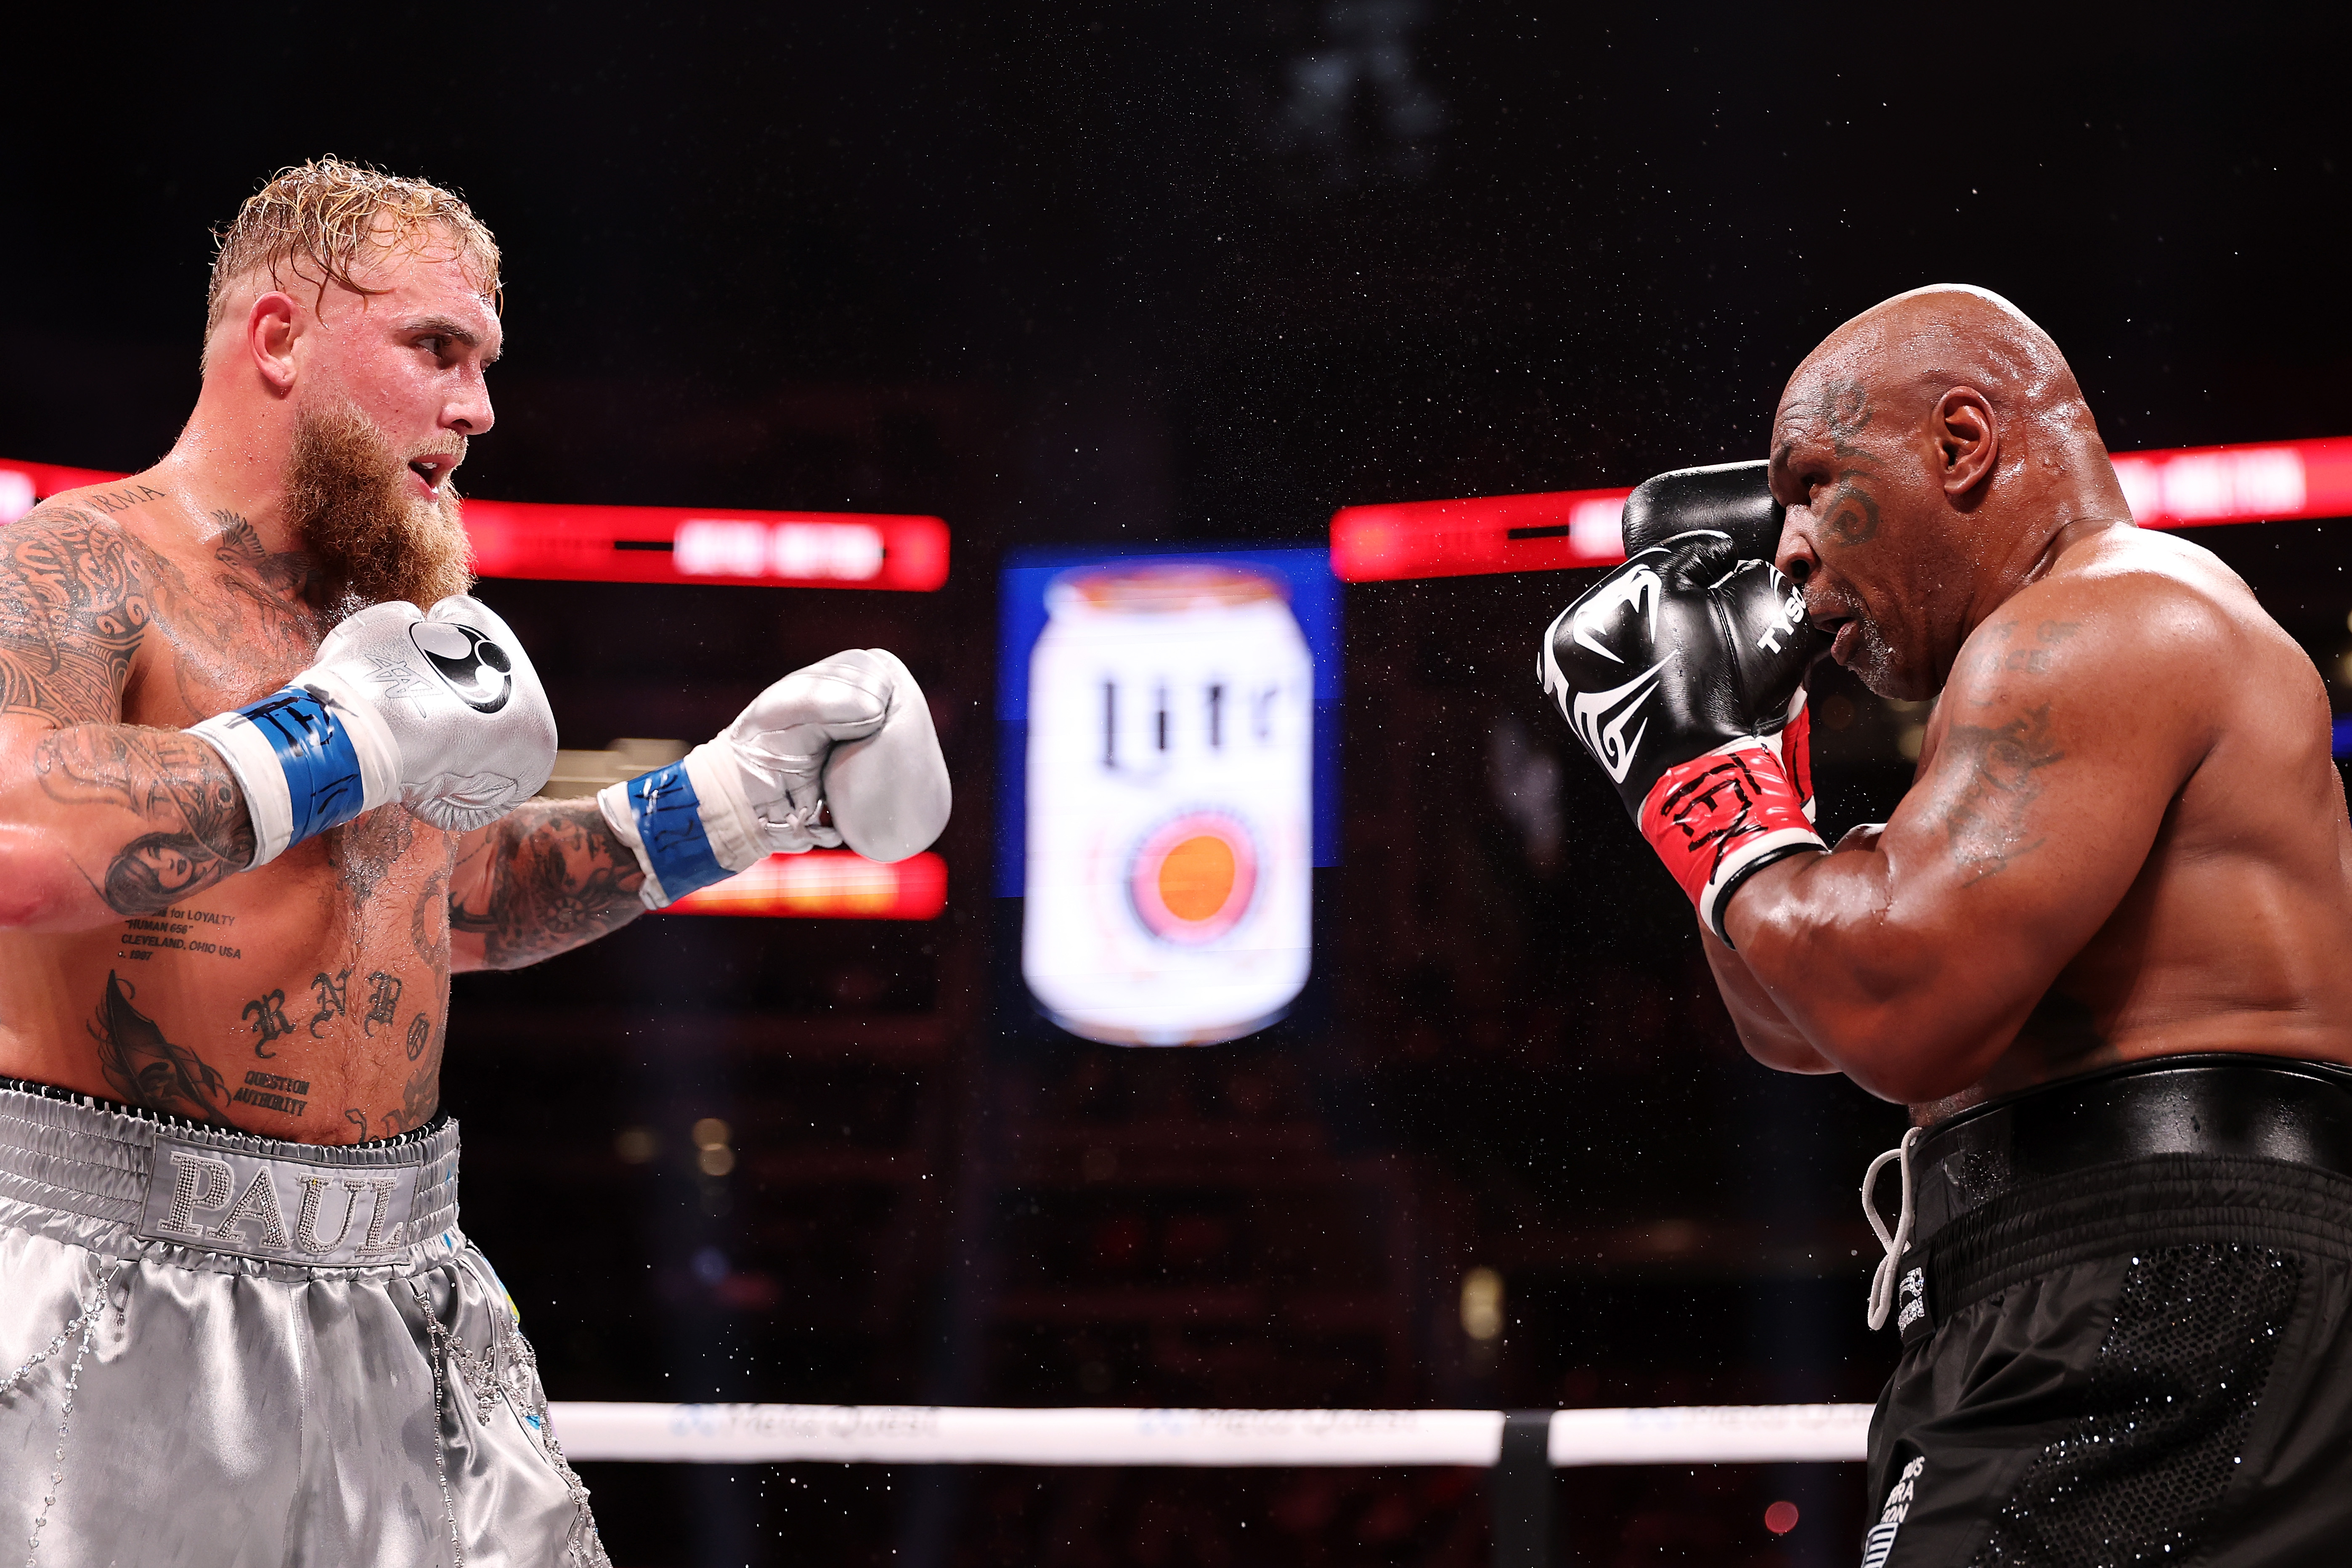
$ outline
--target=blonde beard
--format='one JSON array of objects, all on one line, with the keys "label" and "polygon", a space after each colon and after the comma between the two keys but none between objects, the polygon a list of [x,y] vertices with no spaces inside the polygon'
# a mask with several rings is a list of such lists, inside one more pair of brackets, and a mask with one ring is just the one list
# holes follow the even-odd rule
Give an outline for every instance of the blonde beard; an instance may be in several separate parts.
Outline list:
[{"label": "blonde beard", "polygon": [[461,503],[453,484],[445,480],[435,501],[420,500],[410,492],[409,457],[446,448],[443,443],[404,456],[359,411],[345,405],[299,415],[286,474],[284,504],[294,531],[346,610],[368,604],[404,599],[423,607],[471,587],[470,546],[461,521]]}]

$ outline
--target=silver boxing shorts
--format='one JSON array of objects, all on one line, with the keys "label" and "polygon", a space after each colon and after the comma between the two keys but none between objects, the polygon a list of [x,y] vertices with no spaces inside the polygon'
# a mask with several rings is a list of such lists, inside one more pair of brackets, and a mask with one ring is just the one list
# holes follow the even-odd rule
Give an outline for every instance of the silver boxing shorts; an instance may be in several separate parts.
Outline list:
[{"label": "silver boxing shorts", "polygon": [[498,1277],[457,1228],[457,1126],[446,1120],[398,1139],[340,1148],[291,1143],[111,1109],[86,1098],[0,1086],[0,1552],[58,1568],[303,1565],[509,1568],[606,1564],[583,1487],[558,1447],[530,1349]]}]

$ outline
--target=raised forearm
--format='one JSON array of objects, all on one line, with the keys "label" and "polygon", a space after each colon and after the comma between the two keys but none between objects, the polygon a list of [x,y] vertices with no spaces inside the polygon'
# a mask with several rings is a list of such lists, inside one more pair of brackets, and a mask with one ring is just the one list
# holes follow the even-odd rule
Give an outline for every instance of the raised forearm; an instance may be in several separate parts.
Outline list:
[{"label": "raised forearm", "polygon": [[1701,942],[1720,994],[1744,1048],[1757,1060],[1780,1071],[1821,1074],[1837,1071],[1836,1066],[1814,1048],[1749,971],[1744,960],[1701,927]]},{"label": "raised forearm", "polygon": [[17,721],[0,733],[0,926],[47,931],[88,931],[128,915],[151,914],[202,891],[250,864],[255,843],[246,803],[236,779],[211,747],[183,731],[96,723],[50,728]]},{"label": "raised forearm", "polygon": [[593,797],[562,801],[532,801],[467,838],[451,886],[452,967],[505,969],[521,967],[594,940],[629,922],[646,911],[638,893],[644,876],[634,851],[613,833]]},{"label": "raised forearm", "polygon": [[[1825,1041],[1834,1050],[1853,999],[1837,997],[1841,974],[1823,975],[1818,987],[1802,984],[1801,965],[1822,962],[1853,934],[1831,920],[1823,931],[1813,924],[1826,910],[1877,908],[1885,894],[1885,863],[1878,852],[1885,825],[1872,822],[1849,828],[1830,856],[1797,856],[1759,873],[1734,897],[1726,922],[1745,932],[1737,952],[1702,930],[1706,957],[1744,1046],[1759,1061],[1787,1072],[1843,1071],[1843,1064],[1822,1051]],[[1813,869],[1832,879],[1827,902],[1806,902],[1824,890],[1817,880],[1799,880]],[[1830,952],[1806,945],[1824,942]],[[1788,1002],[1776,999],[1776,984]]]},{"label": "raised forearm", "polygon": [[1759,872],[1734,900],[1727,921],[1744,969],[1815,1054],[1874,1094],[1912,1104],[1939,1099],[1979,1077],[2014,1033],[2048,977],[2032,978],[2029,956],[1969,922],[1950,899],[1928,890],[1907,892],[1887,857],[1873,847],[1793,858]]}]

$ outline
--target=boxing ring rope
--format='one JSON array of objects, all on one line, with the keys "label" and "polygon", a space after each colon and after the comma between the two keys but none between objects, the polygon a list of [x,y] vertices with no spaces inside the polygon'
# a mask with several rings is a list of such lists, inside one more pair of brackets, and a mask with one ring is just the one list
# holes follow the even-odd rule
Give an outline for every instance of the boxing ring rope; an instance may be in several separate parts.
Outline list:
[{"label": "boxing ring rope", "polygon": [[724,1463],[795,1462],[1220,1467],[1496,1466],[1508,1422],[1542,1423],[1549,1466],[1845,1461],[1863,1460],[1871,1405],[1853,1405],[1599,1408],[1522,1413],[1475,1410],[1009,1408],[729,1404],[687,1405],[556,1402],[550,1411],[567,1456],[577,1460]]},{"label": "boxing ring rope", "polygon": [[1858,1405],[1599,1408],[1549,1411],[863,1406],[749,1404],[682,1405],[556,1402],[549,1411],[569,1458],[576,1461],[736,1463],[803,1462],[1051,1466],[1282,1467],[1462,1466],[1491,1468],[1492,1568],[1545,1568],[1550,1560],[1554,1468],[1643,1464],[1853,1462],[1864,1459],[1872,1406]]}]

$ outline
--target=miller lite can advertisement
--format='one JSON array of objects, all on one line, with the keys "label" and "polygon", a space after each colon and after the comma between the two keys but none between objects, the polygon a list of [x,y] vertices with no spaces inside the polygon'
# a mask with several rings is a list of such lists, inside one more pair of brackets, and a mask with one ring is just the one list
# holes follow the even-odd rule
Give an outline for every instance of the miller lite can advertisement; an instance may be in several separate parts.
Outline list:
[{"label": "miller lite can advertisement", "polygon": [[1177,555],[1019,558],[1006,570],[1000,712],[1004,723],[998,891],[1023,899],[1020,972],[1035,1010],[1063,1030],[1091,1041],[1138,1046],[1209,1045],[1243,1037],[1281,1018],[1302,992],[1313,965],[1313,868],[1331,862],[1339,653],[1336,585],[1321,550],[1245,550]]}]

